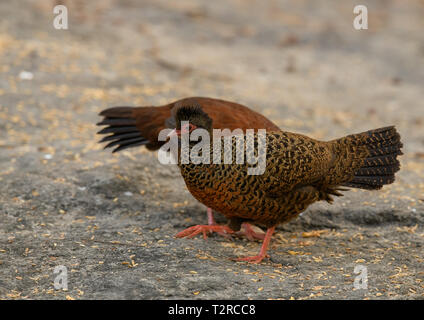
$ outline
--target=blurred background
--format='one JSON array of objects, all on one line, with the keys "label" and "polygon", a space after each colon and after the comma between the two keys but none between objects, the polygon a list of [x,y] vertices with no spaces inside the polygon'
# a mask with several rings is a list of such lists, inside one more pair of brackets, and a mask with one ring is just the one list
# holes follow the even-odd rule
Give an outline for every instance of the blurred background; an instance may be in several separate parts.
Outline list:
[{"label": "blurred background", "polygon": [[[403,1],[389,0],[360,2],[368,7],[369,29],[357,31],[353,27],[355,1],[228,1],[111,1],[51,1],[23,0],[12,4],[1,1],[1,65],[2,111],[18,117],[20,122],[39,121],[40,128],[31,130],[40,139],[61,139],[57,136],[40,137],[49,123],[42,119],[49,114],[59,123],[65,116],[83,115],[73,126],[65,125],[60,130],[63,134],[84,124],[84,119],[96,120],[94,114],[101,109],[113,105],[155,105],[191,95],[209,96],[237,101],[264,113],[284,129],[312,132],[318,138],[328,138],[343,132],[364,130],[376,125],[395,124],[404,127],[404,135],[411,135],[423,125],[422,87],[424,78],[423,1]],[[68,9],[68,30],[53,29],[53,6],[64,3]],[[33,80],[26,81],[18,76],[22,70],[34,74]]]},{"label": "blurred background", "polygon": [[[107,242],[148,243],[141,256],[153,258],[144,267],[145,277],[154,277],[160,270],[154,260],[173,266],[175,274],[197,260],[184,251],[185,247],[200,248],[202,242],[174,243],[172,236],[183,227],[204,221],[203,209],[185,189],[176,169],[158,165],[156,156],[140,148],[112,155],[98,144],[95,123],[99,121],[98,111],[117,105],[159,105],[189,96],[206,96],[240,102],[267,116],[284,130],[306,134],[318,139],[330,139],[382,126],[397,125],[404,143],[401,171],[395,184],[387,187],[379,194],[358,192],[347,195],[343,201],[332,207],[317,205],[317,219],[308,214],[286,230],[346,228],[352,223],[358,225],[347,233],[346,239],[357,233],[357,226],[370,220],[369,212],[378,217],[375,223],[401,221],[406,229],[417,225],[422,231],[424,191],[424,0],[351,0],[283,1],[224,0],[206,1],[127,0],[81,1],[20,0],[0,2],[0,215],[0,275],[0,296],[7,298],[65,296],[50,291],[51,269],[61,261],[72,263],[76,274],[86,274],[91,269],[103,278],[124,267],[120,282],[110,282],[107,287],[79,278],[70,293],[71,297],[109,297],[146,298],[165,297],[163,289],[173,297],[194,297],[188,284],[174,286],[172,281],[163,287],[148,281],[132,284],[124,261],[131,261],[127,248],[120,248],[80,246],[77,242],[96,236]],[[400,230],[410,245],[395,250],[402,261],[388,269],[400,268],[407,277],[397,289],[382,279],[376,285],[385,297],[404,295],[418,297],[424,292],[418,267],[422,260],[423,234],[413,229]],[[298,282],[292,287],[282,280],[282,285],[269,285],[270,291],[252,289],[259,298],[309,295],[298,291]],[[60,3],[68,8],[68,31],[53,28],[53,7]],[[360,3],[368,8],[368,30],[355,30],[353,8]],[[169,257],[156,242],[165,238],[171,248],[184,252],[184,264],[174,266],[175,256]],[[218,282],[204,298],[246,298],[245,294],[220,290]],[[399,228],[397,224],[378,231],[389,239],[388,249],[392,244],[390,236]],[[351,296],[338,288],[322,294],[345,299]],[[316,255],[322,254],[325,244],[331,247],[332,239],[325,240],[316,247]],[[360,206],[368,208],[364,215],[346,212]],[[209,255],[220,254],[210,244],[202,247]],[[223,256],[231,256],[232,249],[219,246]],[[299,244],[291,241],[279,243],[281,249]],[[211,275],[221,267],[206,265]],[[414,257],[404,271],[405,256]],[[258,244],[243,244],[255,252]],[[140,294],[139,286],[149,288],[148,293]],[[137,234],[143,228],[156,231]],[[365,250],[363,243],[358,243],[358,251]],[[372,244],[370,250],[361,254],[372,256]],[[25,275],[39,279],[35,283]],[[103,269],[97,269],[99,259]],[[380,265],[382,275],[387,271]]]}]

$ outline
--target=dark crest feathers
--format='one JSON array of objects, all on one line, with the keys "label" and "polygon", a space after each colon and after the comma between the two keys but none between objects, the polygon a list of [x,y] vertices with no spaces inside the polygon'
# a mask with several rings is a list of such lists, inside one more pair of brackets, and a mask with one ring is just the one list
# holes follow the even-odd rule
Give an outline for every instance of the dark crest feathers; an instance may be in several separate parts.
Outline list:
[{"label": "dark crest feathers", "polygon": [[199,105],[195,104],[191,105],[183,106],[177,108],[175,115],[175,118],[178,126],[181,121],[186,121],[188,120],[201,126],[205,128],[211,127],[212,125],[212,120],[207,113],[205,113]]},{"label": "dark crest feathers", "polygon": [[206,118],[210,119],[208,115],[202,109],[199,104],[194,104],[192,105],[188,105],[184,106],[184,105],[178,108],[176,114],[176,119],[183,120],[187,120],[195,117]]}]

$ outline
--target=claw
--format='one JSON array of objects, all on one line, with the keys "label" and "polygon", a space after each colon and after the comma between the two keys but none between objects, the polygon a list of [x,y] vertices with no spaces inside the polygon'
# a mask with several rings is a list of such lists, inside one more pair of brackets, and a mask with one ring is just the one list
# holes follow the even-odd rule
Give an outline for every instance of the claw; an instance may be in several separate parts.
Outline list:
[{"label": "claw", "polygon": [[[245,236],[249,241],[260,240],[264,240],[265,236],[265,233],[259,228],[246,222],[242,223],[242,230],[239,231],[235,234],[241,236]],[[255,231],[255,229],[260,230],[260,232]]]},{"label": "claw", "polygon": [[[260,228],[250,224],[251,223],[244,222],[246,223],[242,223],[242,227],[243,231],[241,230],[237,232],[235,232],[235,235],[240,236],[244,236],[250,241],[260,240],[264,240],[265,236],[265,234]],[[208,207],[207,210],[208,225],[216,225],[216,223],[214,217],[213,211],[212,209]],[[228,236],[228,234],[217,232],[218,233],[223,236],[227,238],[232,239],[232,238]]]},{"label": "claw", "polygon": [[203,237],[206,241],[207,237],[207,233],[211,233],[216,232],[221,235],[226,237],[230,237],[230,233],[231,234],[235,232],[227,226],[217,225],[195,225],[197,226],[190,227],[180,232],[175,236],[178,238],[184,238],[182,237],[192,238],[201,233],[203,233]]},{"label": "claw", "polygon": [[265,257],[269,258],[269,255],[265,254],[265,255],[258,254],[260,255],[246,257],[233,259],[236,261],[246,261],[248,262],[257,264],[261,262]]}]

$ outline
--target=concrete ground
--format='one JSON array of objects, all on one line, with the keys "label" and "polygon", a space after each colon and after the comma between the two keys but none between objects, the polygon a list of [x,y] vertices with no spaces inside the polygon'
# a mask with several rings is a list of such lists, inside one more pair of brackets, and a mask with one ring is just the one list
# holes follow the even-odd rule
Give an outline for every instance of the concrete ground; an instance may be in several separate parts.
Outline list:
[{"label": "concrete ground", "polygon": [[[354,1],[173,1],[157,0],[135,1],[62,1],[68,8],[69,30],[53,29],[53,1],[24,1],[0,2],[0,299],[420,299],[424,299],[424,39],[424,2],[419,0],[361,1],[369,9],[369,30],[356,31],[352,26]],[[207,238],[177,239],[173,236],[184,228],[206,222],[205,208],[189,194],[176,167],[160,165],[155,154],[139,148],[112,155],[97,143],[98,111],[116,105],[156,105],[193,95],[214,97],[240,102],[264,114],[285,130],[306,134],[318,139],[330,139],[386,125],[396,125],[404,143],[402,166],[395,183],[375,192],[351,190],[333,204],[318,203],[311,206],[300,218],[279,227],[271,243],[270,258],[257,265],[231,261],[232,257],[256,254],[261,244],[236,238],[232,241],[218,236]],[[54,288],[56,266],[67,267],[68,290],[58,290]],[[354,289],[357,265],[367,267],[368,289]]]}]

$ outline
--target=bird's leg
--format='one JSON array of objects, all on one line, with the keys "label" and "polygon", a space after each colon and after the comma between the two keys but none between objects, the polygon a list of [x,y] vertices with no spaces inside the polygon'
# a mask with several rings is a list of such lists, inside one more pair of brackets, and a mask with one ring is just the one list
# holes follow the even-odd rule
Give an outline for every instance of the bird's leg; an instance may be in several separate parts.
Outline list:
[{"label": "bird's leg", "polygon": [[181,238],[185,237],[192,238],[201,233],[203,233],[204,240],[205,239],[207,239],[207,232],[216,232],[223,236],[228,237],[230,237],[230,233],[231,234],[235,232],[229,227],[225,225],[218,225],[214,224],[216,225],[197,225],[186,229],[180,232],[176,235],[177,238]]},{"label": "bird's leg", "polygon": [[[212,208],[207,207],[207,212],[208,224],[209,226],[216,225],[217,225],[216,221],[215,221],[213,212]],[[228,234],[226,232],[216,231],[219,234],[225,237],[230,238]]]},{"label": "bird's leg", "polygon": [[[253,241],[257,239],[258,240],[264,240],[265,236],[265,233],[264,233],[257,227],[247,222],[244,222],[243,221],[241,230],[236,233],[236,235],[245,236],[248,240]],[[254,230],[254,228],[258,229],[262,232],[258,232]],[[242,230],[243,228],[243,232]]]},{"label": "bird's leg", "polygon": [[[264,234],[256,232],[251,224],[250,224],[246,222],[241,224],[243,228],[244,226],[244,231],[241,231],[235,232],[236,235],[241,236],[246,236],[247,240],[253,241],[256,239],[263,240],[264,238]],[[212,209],[208,207],[207,210],[208,225],[217,225],[216,220],[215,222],[213,211]],[[216,232],[225,237],[227,236],[227,234],[220,232]]]},{"label": "bird's leg", "polygon": [[258,255],[247,257],[234,259],[237,261],[247,261],[253,263],[260,263],[267,255],[266,256],[267,249],[271,239],[272,235],[273,234],[275,230],[275,226],[268,228],[263,242],[262,246]]},{"label": "bird's leg", "polygon": [[216,225],[216,224],[213,213],[212,209],[208,207],[207,210],[208,225]]}]

